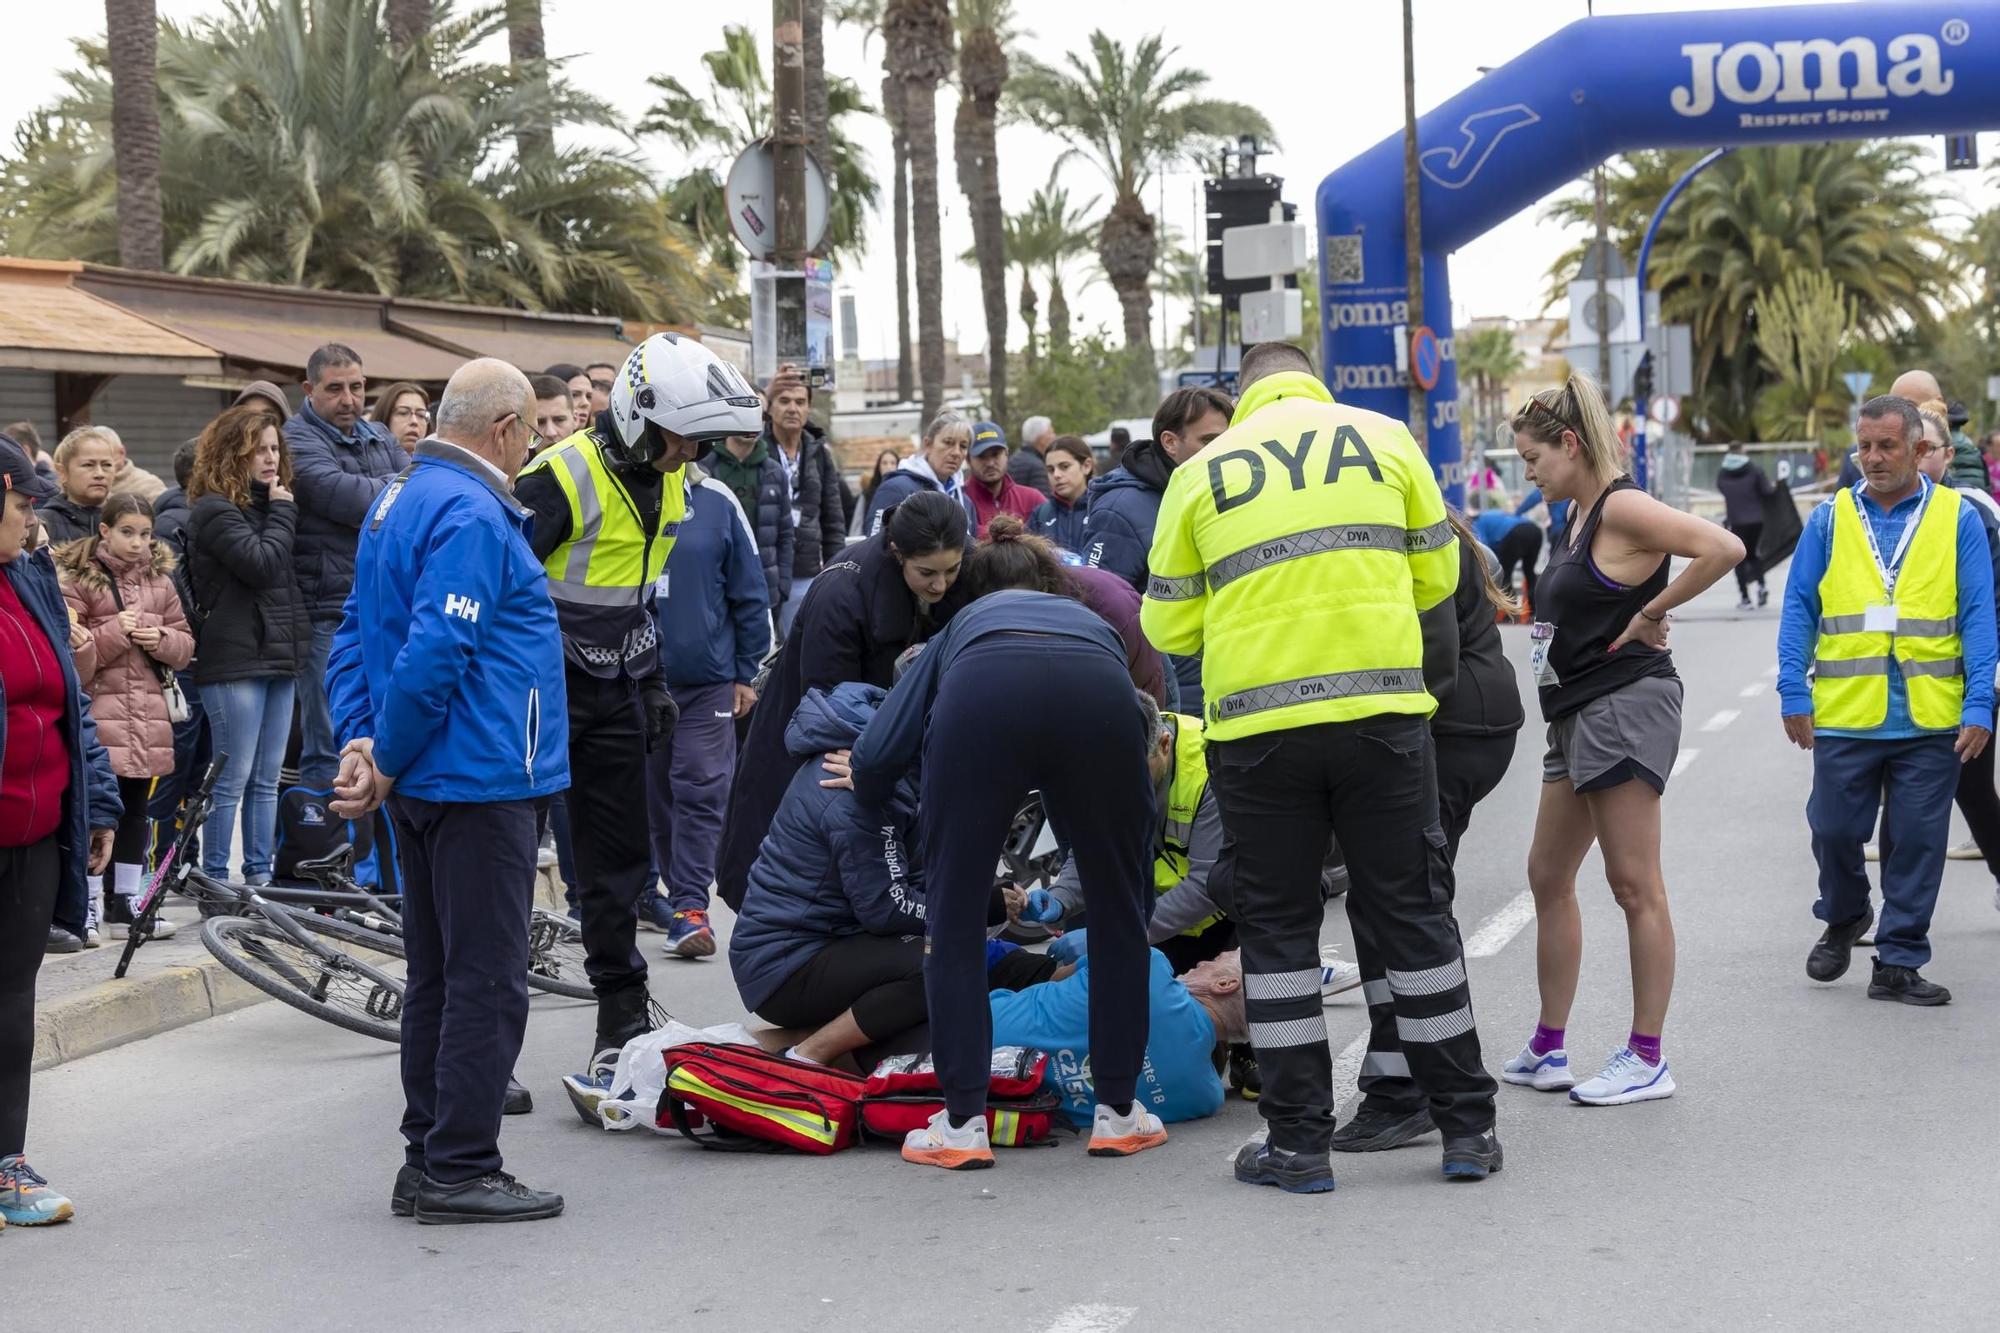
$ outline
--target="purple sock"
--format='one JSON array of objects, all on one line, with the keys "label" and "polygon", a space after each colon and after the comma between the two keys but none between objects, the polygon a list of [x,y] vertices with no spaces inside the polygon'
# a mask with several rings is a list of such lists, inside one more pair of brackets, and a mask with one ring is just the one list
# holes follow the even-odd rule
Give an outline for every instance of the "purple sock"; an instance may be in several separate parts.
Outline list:
[{"label": "purple sock", "polygon": [[1628,1048],[1650,1065],[1656,1066],[1661,1063],[1661,1038],[1657,1035],[1644,1035],[1634,1031],[1628,1037]]},{"label": "purple sock", "polygon": [[1565,1029],[1548,1027],[1539,1023],[1529,1044],[1529,1051],[1538,1057],[1564,1048]]}]

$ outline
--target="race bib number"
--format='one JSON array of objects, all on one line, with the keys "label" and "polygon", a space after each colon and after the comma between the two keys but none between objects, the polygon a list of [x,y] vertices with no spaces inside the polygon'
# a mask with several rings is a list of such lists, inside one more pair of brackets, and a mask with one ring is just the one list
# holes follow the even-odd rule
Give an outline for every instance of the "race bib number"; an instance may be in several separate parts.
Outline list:
[{"label": "race bib number", "polygon": [[1551,622],[1535,622],[1531,627],[1531,671],[1537,686],[1543,688],[1558,688],[1562,684],[1548,659],[1556,628]]}]

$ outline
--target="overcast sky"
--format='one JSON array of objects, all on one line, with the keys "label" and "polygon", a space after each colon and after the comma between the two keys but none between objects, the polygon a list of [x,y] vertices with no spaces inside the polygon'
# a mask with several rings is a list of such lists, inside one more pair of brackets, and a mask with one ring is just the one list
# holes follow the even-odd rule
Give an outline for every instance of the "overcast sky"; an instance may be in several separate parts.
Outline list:
[{"label": "overcast sky", "polygon": [[[1288,0],[1147,0],[1015,0],[1025,49],[1050,62],[1087,46],[1089,31],[1100,26],[1126,42],[1156,30],[1179,48],[1179,61],[1208,71],[1212,95],[1253,103],[1267,115],[1283,145],[1262,166],[1286,178],[1286,196],[1308,214],[1315,187],[1326,174],[1401,124],[1400,6],[1393,0],[1351,0],[1321,7]],[[645,78],[658,71],[704,87],[699,54],[718,45],[724,23],[748,23],[767,44],[771,13],[766,1],[543,0],[548,49],[579,83],[635,118],[651,101]],[[1476,80],[1479,66],[1502,64],[1586,11],[1582,0],[1416,0],[1419,113]],[[1459,251],[1452,266],[1458,314],[1532,316],[1543,307],[1543,273],[1572,239],[1539,222],[1530,209]],[[8,17],[10,78],[0,82],[0,123],[8,126],[59,94],[75,37],[102,34],[102,5],[23,5]],[[890,137],[879,117],[853,127],[884,183],[883,218],[865,261],[838,276],[859,298],[863,355],[893,355],[893,256],[886,224]],[[1045,180],[1063,145],[1025,126],[1003,129],[1000,141],[1002,187],[1011,211]],[[966,208],[951,171],[950,129],[956,98],[948,86],[938,96],[945,254],[956,257],[971,246]],[[857,79],[873,102],[879,95],[882,47],[858,31],[830,25],[825,39],[828,70]],[[975,269],[948,259],[945,276],[945,327],[973,347],[984,342]],[[1196,231],[1201,176],[1185,164],[1148,193],[1150,203],[1183,231]],[[1083,325],[1119,326],[1116,304],[1103,282],[1079,291],[1080,269],[1070,299]],[[1729,0],[1598,0],[1599,14],[1754,7]],[[1100,194],[1105,184],[1088,165],[1073,160],[1063,171],[1074,201]],[[1953,193],[1984,207],[1996,197],[1983,172],[1951,174]],[[178,19],[220,12],[220,0],[157,0],[161,14]],[[664,172],[684,165],[670,145],[651,139],[640,146]],[[1926,144],[1941,167],[1939,144]],[[1018,285],[1010,273],[1010,310]],[[1177,329],[1185,312],[1169,313]]]}]

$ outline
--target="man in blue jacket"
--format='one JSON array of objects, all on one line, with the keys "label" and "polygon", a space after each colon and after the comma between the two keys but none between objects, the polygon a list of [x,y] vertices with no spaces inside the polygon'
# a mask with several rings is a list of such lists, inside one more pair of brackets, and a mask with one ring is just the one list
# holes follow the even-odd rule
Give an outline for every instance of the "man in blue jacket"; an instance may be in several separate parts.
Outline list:
[{"label": "man in blue jacket", "polygon": [[[675,547],[658,582],[655,615],[658,622],[662,674],[681,711],[677,727],[647,758],[650,827],[655,866],[665,881],[666,901],[641,899],[641,924],[665,928],[667,952],[687,959],[713,955],[717,943],[708,919],[709,889],[714,882],[721,831],[736,760],[735,719],[746,716],[757,697],[752,685],[773,638],[765,567],[745,513],[730,487],[690,463],[685,470],[687,508]],[[789,560],[778,568],[789,578]]]},{"label": "man in blue jacket", "polygon": [[348,819],[366,814],[388,799],[403,875],[407,978],[401,1037],[406,1161],[396,1178],[391,1211],[427,1223],[498,1222],[554,1217],[564,1208],[561,1195],[529,1189],[503,1170],[497,1139],[510,1070],[519,1054],[528,1007],[528,935],[536,864],[538,804],[570,782],[562,638],[542,566],[528,543],[529,513],[513,499],[511,485],[527,455],[534,402],[526,376],[504,363],[482,358],[459,368],[438,404],[435,435],[419,444],[409,473],[384,492],[362,527],[354,583],[331,649],[328,683],[339,734],[345,738],[334,809]]},{"label": "man in blue jacket", "polygon": [[287,417],[281,431],[292,463],[298,513],[295,552],[302,590],[313,620],[312,648],[297,688],[301,737],[300,774],[304,786],[324,789],[333,782],[338,755],[325,680],[331,641],[354,580],[357,538],[364,518],[389,481],[406,466],[406,455],[383,424],[366,419],[366,378],[359,354],[343,344],[329,343],[312,352],[306,365],[305,399],[297,413]]},{"label": "man in blue jacket", "polygon": [[[1149,1026],[1145,1060],[1136,1091],[1137,1099],[1167,1124],[1214,1115],[1224,1099],[1224,1087],[1214,1059],[1219,1043],[1248,1041],[1240,954],[1233,950],[1198,964],[1176,978],[1164,953],[1151,950],[1148,986]],[[994,1046],[1023,1046],[1043,1051],[1049,1055],[1048,1084],[1063,1096],[1065,1114],[1078,1127],[1091,1124],[1095,1097],[1090,1071],[1089,1011],[1090,963],[1085,955],[1070,975],[1012,992],[997,989],[989,996]]]}]

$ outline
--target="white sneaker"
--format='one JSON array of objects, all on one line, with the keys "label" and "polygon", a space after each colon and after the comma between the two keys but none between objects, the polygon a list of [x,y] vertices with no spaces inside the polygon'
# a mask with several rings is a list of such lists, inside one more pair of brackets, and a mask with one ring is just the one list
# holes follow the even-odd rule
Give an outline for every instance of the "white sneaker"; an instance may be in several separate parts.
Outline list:
[{"label": "white sneaker", "polygon": [[1572,1088],[1575,1083],[1565,1050],[1558,1049],[1537,1056],[1528,1045],[1521,1052],[1503,1065],[1500,1078],[1511,1084],[1529,1086],[1542,1091],[1558,1091]]},{"label": "white sneaker", "polygon": [[1676,1088],[1666,1061],[1651,1066],[1628,1047],[1613,1053],[1601,1074],[1570,1089],[1571,1101],[1589,1105],[1617,1105],[1671,1097]]},{"label": "white sneaker", "polygon": [[1984,860],[1983,854],[1977,843],[1971,840],[1951,846],[1946,854],[1949,860]]},{"label": "white sneaker", "polygon": [[1320,991],[1323,1001],[1329,1000],[1334,996],[1361,986],[1363,979],[1359,965],[1340,958],[1337,946],[1326,946],[1321,949]]},{"label": "white sneaker", "polygon": [[908,1132],[901,1153],[905,1161],[953,1170],[990,1168],[994,1163],[984,1115],[975,1117],[961,1128],[952,1128],[947,1111],[939,1110],[925,1126]]},{"label": "white sneaker", "polygon": [[1129,1114],[1121,1116],[1111,1107],[1100,1103],[1095,1106],[1092,1132],[1087,1153],[1094,1156],[1127,1156],[1165,1143],[1168,1137],[1160,1119],[1134,1102]]}]

